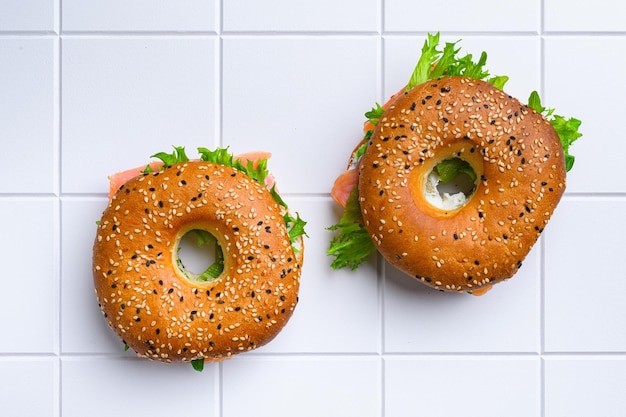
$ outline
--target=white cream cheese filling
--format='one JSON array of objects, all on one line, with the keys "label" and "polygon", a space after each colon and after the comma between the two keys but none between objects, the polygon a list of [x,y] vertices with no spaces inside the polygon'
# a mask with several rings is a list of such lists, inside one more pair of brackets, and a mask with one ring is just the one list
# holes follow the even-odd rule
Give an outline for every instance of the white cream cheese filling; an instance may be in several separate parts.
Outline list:
[{"label": "white cream cheese filling", "polygon": [[433,206],[445,210],[454,210],[464,205],[467,200],[467,196],[461,191],[451,194],[447,192],[440,193],[438,186],[441,180],[435,170],[432,170],[426,179],[424,186],[424,198]]}]

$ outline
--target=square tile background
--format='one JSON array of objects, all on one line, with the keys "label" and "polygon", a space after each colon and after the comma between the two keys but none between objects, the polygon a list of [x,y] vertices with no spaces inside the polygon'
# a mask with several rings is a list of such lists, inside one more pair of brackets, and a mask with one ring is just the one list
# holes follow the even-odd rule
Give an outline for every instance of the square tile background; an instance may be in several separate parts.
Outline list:
[{"label": "square tile background", "polygon": [[[5,174],[0,181],[0,251],[5,268],[0,317],[0,416],[21,416],[198,415],[209,416],[399,416],[616,417],[626,415],[626,277],[624,270],[626,187],[623,175],[626,121],[621,111],[626,85],[622,73],[626,63],[626,10],[620,2],[606,0],[444,1],[377,0],[311,1],[200,0],[156,1],[0,0],[0,136]],[[325,251],[331,234],[325,230],[339,215],[328,193],[358,138],[364,112],[403,86],[415,63],[426,32],[441,31],[444,41],[461,39],[465,52],[488,51],[490,72],[509,75],[508,93],[523,98],[537,88],[548,106],[583,120],[584,137],[571,148],[577,159],[561,204],[518,276],[482,297],[436,293],[404,277],[376,258],[357,272],[331,270]],[[126,351],[102,320],[93,296],[90,269],[94,224],[106,204],[107,174],[144,163],[149,155],[173,146],[230,146],[234,153],[259,148],[273,152],[270,165],[290,206],[310,223],[299,307],[286,329],[268,346],[229,361],[207,366],[201,375],[187,366],[169,366],[136,359]]]}]

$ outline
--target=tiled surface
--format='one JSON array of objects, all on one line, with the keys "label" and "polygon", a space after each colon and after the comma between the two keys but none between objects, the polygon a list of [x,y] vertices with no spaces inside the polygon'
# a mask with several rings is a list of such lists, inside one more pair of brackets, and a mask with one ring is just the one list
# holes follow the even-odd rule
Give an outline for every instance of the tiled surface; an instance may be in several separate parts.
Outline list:
[{"label": "tiled surface", "polygon": [[[626,415],[626,314],[624,269],[626,190],[623,179],[624,125],[621,102],[626,86],[620,71],[626,65],[626,10],[620,2],[547,0],[503,4],[495,0],[420,2],[406,0],[330,1],[154,1],[2,0],[0,4],[0,136],[5,174],[0,182],[0,252],[5,265],[0,313],[0,416],[201,415],[212,417],[318,415],[395,417],[399,416],[616,417]],[[340,216],[328,192],[359,137],[363,113],[399,89],[407,81],[427,32],[441,31],[444,41],[463,39],[461,46],[468,52],[488,51],[490,72],[509,75],[508,92],[523,99],[537,88],[548,106],[583,119],[584,138],[571,149],[577,158],[564,199],[520,273],[482,297],[438,293],[410,280],[375,259],[357,272],[331,270],[325,251],[331,234],[325,228]],[[106,203],[107,174],[145,163],[149,155],[173,146],[230,146],[235,153],[260,148],[274,153],[269,164],[288,203],[309,222],[300,303],[288,327],[269,345],[230,361],[207,365],[202,375],[185,366],[169,366],[136,359],[107,328],[95,302],[89,268],[96,222]]]}]

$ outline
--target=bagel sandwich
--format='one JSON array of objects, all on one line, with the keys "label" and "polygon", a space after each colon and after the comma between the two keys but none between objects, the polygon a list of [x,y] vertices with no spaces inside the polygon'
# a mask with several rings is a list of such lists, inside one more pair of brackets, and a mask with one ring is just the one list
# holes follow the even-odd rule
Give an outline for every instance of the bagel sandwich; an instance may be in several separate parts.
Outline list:
[{"label": "bagel sandwich", "polygon": [[[175,147],[172,153],[161,152],[152,156],[158,160],[145,166],[121,172],[110,177],[109,202],[99,222],[93,248],[93,278],[98,304],[108,324],[122,340],[126,349],[131,349],[140,357],[166,362],[190,362],[196,370],[202,370],[205,361],[219,361],[267,344],[281,331],[292,315],[297,303],[304,248],[305,222],[298,214],[292,215],[277,191],[274,179],[267,169],[269,153],[251,153],[234,156],[222,147],[215,150],[198,148],[200,158],[190,161],[183,147]],[[199,245],[212,245],[214,250],[211,265],[204,271],[192,271],[186,268],[179,256],[182,239],[189,235],[196,238]]]},{"label": "bagel sandwich", "polygon": [[351,154],[345,171],[338,176],[330,196],[343,207],[343,216],[328,229],[335,232],[327,253],[334,258],[330,267],[357,269],[372,253],[379,252],[388,263],[413,278],[437,290],[481,295],[497,283],[511,278],[521,266],[526,256],[544,229],[565,190],[567,173],[574,165],[575,157],[569,153],[570,145],[580,137],[580,120],[561,116],[543,106],[537,92],[533,91],[525,104],[503,91],[508,76],[491,76],[485,68],[487,55],[484,51],[476,61],[470,53],[460,57],[456,41],[439,48],[439,34],[429,34],[417,64],[407,84],[383,105],[378,104],[365,114],[364,135]]}]

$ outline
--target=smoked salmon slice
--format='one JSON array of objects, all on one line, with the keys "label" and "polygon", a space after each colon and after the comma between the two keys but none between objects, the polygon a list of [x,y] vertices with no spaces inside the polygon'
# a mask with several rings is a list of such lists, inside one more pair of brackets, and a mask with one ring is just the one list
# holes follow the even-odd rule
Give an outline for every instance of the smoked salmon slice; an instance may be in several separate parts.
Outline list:
[{"label": "smoked salmon slice", "polygon": [[148,165],[150,166],[152,170],[157,171],[163,166],[163,163],[159,161],[155,161],[155,162],[119,172],[110,176],[109,177],[109,200],[115,193],[120,187],[131,179],[141,175]]},{"label": "smoked salmon slice", "polygon": [[339,204],[343,207],[345,207],[349,196],[352,190],[358,182],[358,168],[353,168],[343,172],[337,177],[334,183],[333,187],[331,191],[331,196],[335,202]]}]

